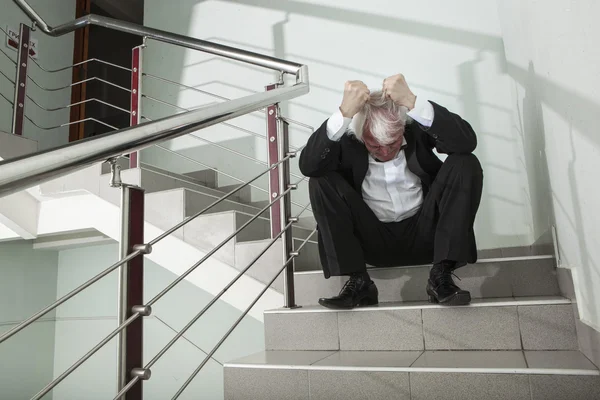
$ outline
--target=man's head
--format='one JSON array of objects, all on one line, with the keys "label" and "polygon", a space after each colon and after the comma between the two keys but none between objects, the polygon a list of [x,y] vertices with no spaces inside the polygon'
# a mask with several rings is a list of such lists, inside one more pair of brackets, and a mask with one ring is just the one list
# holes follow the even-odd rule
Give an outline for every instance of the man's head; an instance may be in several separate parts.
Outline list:
[{"label": "man's head", "polygon": [[381,161],[388,161],[396,157],[401,147],[403,142],[405,126],[407,121],[407,108],[397,105],[389,98],[386,99],[381,91],[374,91],[370,94],[369,99],[361,111],[354,116],[352,123],[352,129],[357,138],[363,142],[372,156]]}]

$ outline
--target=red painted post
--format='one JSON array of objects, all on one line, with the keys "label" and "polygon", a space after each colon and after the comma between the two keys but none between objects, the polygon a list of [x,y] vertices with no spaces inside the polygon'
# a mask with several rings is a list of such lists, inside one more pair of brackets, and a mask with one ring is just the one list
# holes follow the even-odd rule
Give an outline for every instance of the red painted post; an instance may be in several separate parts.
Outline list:
[{"label": "red painted post", "polygon": [[24,24],[20,25],[19,43],[17,57],[17,63],[15,83],[15,88],[13,109],[12,132],[13,134],[22,136],[23,132],[25,113],[25,107],[27,80],[27,73],[29,61],[30,28]]},{"label": "red painted post", "polygon": [[[267,107],[267,139],[268,165],[272,166],[286,157],[289,152],[288,137],[288,124],[278,117],[280,113],[279,104]],[[270,207],[271,232],[272,239],[283,231],[291,220],[291,193],[289,192]],[[269,171],[269,195],[271,201],[290,187],[289,159]],[[292,259],[283,272],[284,282],[284,308],[296,308],[295,299],[294,276],[294,263]],[[286,231],[281,234],[283,259],[285,262],[289,259],[293,250],[292,230],[290,226]],[[266,87],[267,91],[277,88],[277,83]]]},{"label": "red painted post", "polygon": [[[142,50],[144,46],[138,46],[132,49],[131,86],[131,105],[130,126],[134,126],[139,124],[141,120],[142,91]],[[130,154],[130,168],[137,168],[139,165],[139,152],[137,151]]]},{"label": "red painted post", "polygon": [[[279,162],[278,137],[278,124],[277,119],[279,111],[278,103],[267,107],[267,145],[268,165],[270,166]],[[281,232],[281,202],[277,201],[270,209],[271,231],[271,237],[274,237]],[[281,190],[280,185],[279,172],[281,164],[269,171],[269,201],[271,201],[279,195]],[[267,91],[277,88],[277,84],[273,84],[266,87]]]},{"label": "red painted post", "polygon": [[[144,244],[144,190],[138,187],[121,184],[122,198],[121,204],[122,208],[120,256],[122,259],[135,251],[137,247]],[[143,369],[143,318],[139,317],[119,335],[118,350],[118,389],[120,390],[133,378],[132,371]],[[119,297],[118,321],[120,325],[135,312],[134,307],[143,305],[144,267],[143,269],[144,255],[140,254],[121,267],[119,279]],[[140,380],[121,398],[125,400],[143,400],[142,380]],[[148,316],[149,312],[142,315]]]}]

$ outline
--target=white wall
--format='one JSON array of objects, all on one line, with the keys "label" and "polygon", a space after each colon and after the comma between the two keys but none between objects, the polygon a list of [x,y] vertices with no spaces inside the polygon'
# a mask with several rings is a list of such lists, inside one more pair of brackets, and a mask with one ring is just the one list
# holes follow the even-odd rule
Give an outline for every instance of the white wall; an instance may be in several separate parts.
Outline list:
[{"label": "white wall", "polygon": [[[69,34],[56,38],[50,37],[38,31],[32,33],[32,37],[39,41],[39,58],[37,62],[47,70],[52,70],[64,67],[72,64],[73,54],[73,34]],[[75,18],[75,0],[32,0],[28,3],[44,18],[49,25],[56,26],[69,21]],[[40,150],[57,146],[68,142],[68,126],[48,131],[39,129],[26,119],[24,127],[24,136],[38,141]],[[67,109],[54,112],[48,112],[40,109],[28,99],[25,105],[25,113],[38,125],[42,127],[54,127],[69,121],[69,113]],[[70,88],[55,92],[47,92],[40,89],[29,81],[28,86],[28,94],[39,104],[46,108],[55,108],[68,105],[70,101]],[[71,83],[71,69],[55,73],[48,73],[43,71],[31,61],[28,73],[37,83],[46,88],[53,88],[65,86]],[[20,23],[30,24],[24,13],[16,6],[12,0],[1,0],[0,27],[5,31],[9,25],[12,29],[18,30]],[[0,97],[0,130],[11,132],[12,106]],[[4,55],[0,53],[0,70],[14,81],[15,77],[15,66]],[[12,101],[14,94],[14,86],[0,75],[0,93]],[[14,60],[16,59],[16,52],[7,47],[4,33],[0,32],[0,48]]]},{"label": "white wall", "polygon": [[[490,248],[530,245],[543,233],[544,229],[534,229],[522,141],[519,131],[513,126],[511,88],[505,59],[497,8],[493,0],[430,1],[418,2],[403,0],[291,1],[247,0],[179,1],[177,9],[160,0],[145,0],[145,21],[146,25],[308,64],[310,72],[311,93],[284,106],[284,114],[316,127],[339,106],[344,81],[354,79],[364,80],[371,88],[378,88],[387,76],[402,72],[417,95],[433,100],[460,114],[474,126],[479,136],[478,154],[485,171],[484,194],[476,225],[479,248]],[[194,51],[187,51],[150,42],[145,55],[145,69],[153,73],[228,97],[237,97],[260,91],[275,78],[271,72]],[[221,150],[207,147],[191,139],[178,139],[170,147],[215,166],[221,170],[246,179],[262,170],[238,156],[228,156]],[[257,158],[265,160],[264,143],[224,127],[213,127],[202,132],[203,136]],[[185,107],[209,102],[208,97],[190,90],[181,90],[146,79],[147,93]],[[158,150],[144,152],[143,161],[174,168],[173,157]],[[265,131],[263,118],[254,116],[241,118],[239,123],[261,134]],[[151,117],[165,115],[173,111],[146,101],[144,113]],[[310,135],[305,128],[293,128],[291,134],[292,145],[302,145]],[[306,184],[293,196],[299,204],[307,201]],[[185,168],[200,168],[185,163]]]},{"label": "white wall", "polygon": [[[57,275],[57,252],[45,251],[34,251],[30,242],[19,241],[0,244],[0,335],[12,328],[19,322],[30,316],[55,300]],[[54,312],[49,312],[42,320],[31,325],[0,345],[0,399],[21,400],[29,399],[52,380],[53,372],[54,340]],[[51,394],[43,399],[52,399]]]},{"label": "white wall", "polygon": [[536,205],[537,224],[545,225],[545,216],[555,214],[562,267],[572,268],[581,319],[600,331],[600,297],[597,289],[600,285],[600,214],[596,211],[600,200],[596,177],[600,156],[600,139],[597,117],[600,113],[600,80],[598,73],[600,66],[600,48],[597,43],[600,32],[596,17],[600,14],[600,3],[594,0],[584,0],[576,2],[555,0],[542,2],[516,0],[498,2],[505,43],[513,96],[515,123],[522,128],[532,200]]},{"label": "white wall", "polygon": [[[57,310],[54,373],[56,377],[116,328],[117,286],[117,272],[111,274]],[[152,379],[145,384],[145,398],[161,400],[172,397],[234,321],[241,313],[222,302],[217,302],[210,311],[197,322],[183,338],[178,341],[152,369]],[[153,307],[153,316],[144,321],[144,358],[147,363],[184,325],[211,300],[212,296],[184,280]],[[207,364],[181,398],[185,399],[200,398],[218,399],[223,397],[222,364],[232,359],[264,350],[263,324],[251,318],[246,318],[223,346]],[[54,400],[76,399],[81,387],[86,387],[89,400],[111,398],[116,392],[115,380],[116,344],[114,339],[55,389]],[[63,295],[118,260],[118,244],[111,244],[60,251],[59,256],[57,297]],[[148,301],[177,277],[173,273],[147,260],[145,266],[145,296]]]}]

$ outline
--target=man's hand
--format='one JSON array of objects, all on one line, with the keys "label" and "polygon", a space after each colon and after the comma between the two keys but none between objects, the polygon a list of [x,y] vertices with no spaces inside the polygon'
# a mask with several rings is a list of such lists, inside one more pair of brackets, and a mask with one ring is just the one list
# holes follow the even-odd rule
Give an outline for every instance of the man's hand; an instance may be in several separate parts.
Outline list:
[{"label": "man's hand", "polygon": [[343,99],[340,108],[342,115],[347,118],[353,118],[364,106],[369,98],[370,92],[367,86],[361,81],[349,81],[345,83]]},{"label": "man's hand", "polygon": [[398,74],[387,78],[383,81],[383,92],[385,97],[390,99],[400,106],[404,106],[411,110],[415,107],[416,96],[412,92],[407,84],[403,74]]}]

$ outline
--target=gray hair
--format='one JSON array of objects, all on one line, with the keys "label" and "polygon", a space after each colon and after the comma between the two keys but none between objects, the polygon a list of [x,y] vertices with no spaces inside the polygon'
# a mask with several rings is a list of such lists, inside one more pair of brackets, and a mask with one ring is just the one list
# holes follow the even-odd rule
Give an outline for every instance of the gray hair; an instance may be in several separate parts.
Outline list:
[{"label": "gray hair", "polygon": [[406,123],[411,121],[407,114],[409,108],[402,106],[398,106],[390,99],[385,97],[382,91],[378,90],[370,93],[369,99],[361,111],[355,115],[350,126],[352,132],[361,142],[364,130],[367,129],[380,144],[385,145],[394,142],[404,131]]}]

